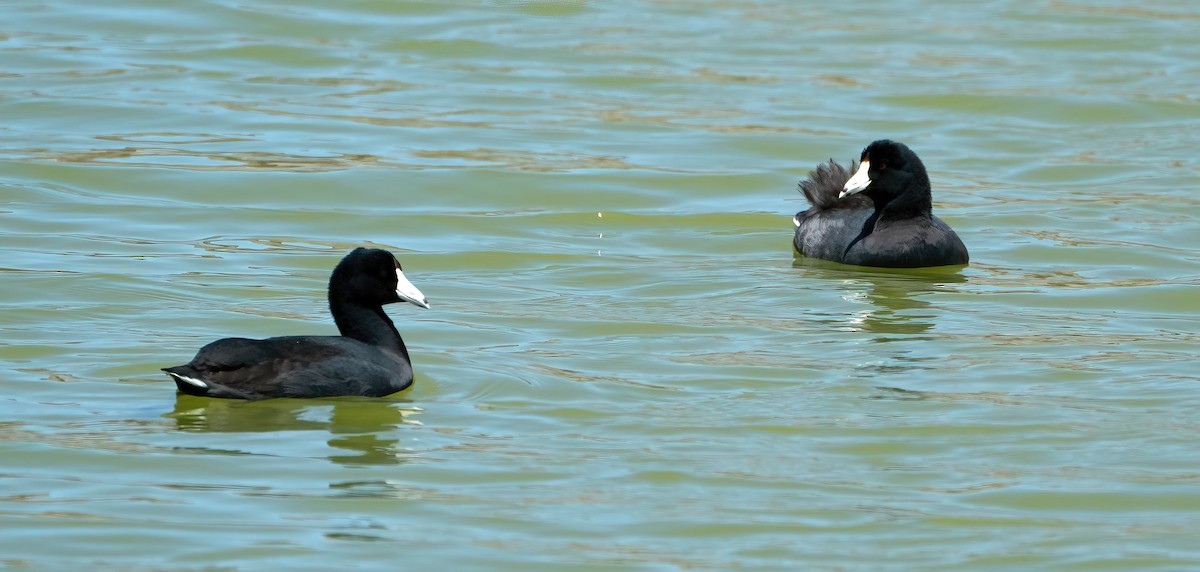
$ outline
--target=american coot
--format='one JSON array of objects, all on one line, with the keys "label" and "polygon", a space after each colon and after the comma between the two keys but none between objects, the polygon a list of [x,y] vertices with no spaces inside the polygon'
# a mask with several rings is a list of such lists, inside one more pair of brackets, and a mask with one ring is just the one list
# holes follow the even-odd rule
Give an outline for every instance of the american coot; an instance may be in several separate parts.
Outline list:
[{"label": "american coot", "polygon": [[857,168],[852,164],[853,175],[832,160],[809,173],[809,178],[800,183],[800,189],[813,206],[795,216],[794,248],[802,255],[854,265],[905,268],[968,264],[969,256],[966,247],[951,228],[932,213],[932,199],[929,179],[921,160],[906,145],[888,140],[878,140],[863,149]]},{"label": "american coot", "polygon": [[424,308],[430,307],[423,294],[406,279],[396,258],[386,250],[357,248],[346,256],[333,270],[328,289],[329,306],[341,336],[289,336],[264,339],[226,338],[205,345],[188,364],[163,369],[175,382],[180,392],[200,396],[249,399],[281,397],[384,396],[411,386],[413,375],[409,355],[397,330],[381,306],[402,300]]}]

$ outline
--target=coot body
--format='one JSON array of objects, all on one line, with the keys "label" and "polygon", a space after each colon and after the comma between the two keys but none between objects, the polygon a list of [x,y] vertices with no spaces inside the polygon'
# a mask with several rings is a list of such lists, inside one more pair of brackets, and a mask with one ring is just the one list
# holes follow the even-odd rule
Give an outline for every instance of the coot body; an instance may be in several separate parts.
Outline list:
[{"label": "coot body", "polygon": [[956,233],[932,212],[932,200],[929,180],[923,163],[906,145],[888,140],[878,140],[863,149],[858,166],[850,165],[855,174],[832,161],[818,166],[799,186],[813,207],[797,214],[794,219],[796,230],[793,244],[796,251],[805,256],[860,266],[907,268],[968,264],[969,253]]},{"label": "coot body", "polygon": [[281,397],[384,396],[411,386],[413,374],[408,352],[397,330],[382,308],[384,304],[405,301],[425,308],[429,307],[424,295],[406,279],[396,258],[386,250],[358,248],[346,256],[333,271],[328,290],[329,305],[341,336],[289,336],[264,339],[226,338],[205,345],[188,364],[162,369],[174,380],[179,391],[192,395],[229,398],[258,399]]}]

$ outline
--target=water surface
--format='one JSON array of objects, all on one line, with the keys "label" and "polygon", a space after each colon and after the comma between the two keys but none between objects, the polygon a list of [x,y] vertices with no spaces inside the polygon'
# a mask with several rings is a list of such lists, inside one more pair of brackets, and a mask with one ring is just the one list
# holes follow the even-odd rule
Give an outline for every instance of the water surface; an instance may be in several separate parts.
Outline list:
[{"label": "water surface", "polygon": [[[1200,567],[1199,409],[1200,238],[1197,8],[1190,3],[1047,2],[1029,3],[869,2],[848,7],[788,2],[564,2],[66,2],[9,5],[0,32],[0,329],[0,439],[0,567],[15,569],[378,570],[434,565],[453,570],[1178,570]],[[415,361],[416,386],[391,398],[235,402],[178,396],[158,368],[183,362],[212,338],[334,332],[323,301],[328,272],[345,252],[362,244],[395,250],[433,308],[390,307]],[[876,137],[902,139],[923,157],[933,180],[936,213],[957,229],[973,254],[967,269],[884,271],[792,258],[790,216],[805,207],[795,183],[821,160],[847,161]]]}]

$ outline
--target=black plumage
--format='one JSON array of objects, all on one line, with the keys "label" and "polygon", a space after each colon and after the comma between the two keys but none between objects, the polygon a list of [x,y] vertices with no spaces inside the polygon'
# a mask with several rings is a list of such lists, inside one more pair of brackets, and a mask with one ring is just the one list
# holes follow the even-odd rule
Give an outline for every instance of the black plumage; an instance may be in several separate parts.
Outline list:
[{"label": "black plumage", "polygon": [[929,179],[922,161],[906,145],[888,140],[878,140],[863,149],[859,164],[851,164],[854,175],[833,161],[820,165],[800,184],[800,189],[813,206],[794,217],[796,229],[793,245],[796,251],[805,256],[862,266],[908,268],[968,264],[969,253],[956,233],[932,212],[932,199]]},{"label": "black plumage", "polygon": [[328,290],[329,306],[341,336],[289,336],[264,339],[226,338],[205,345],[188,364],[163,369],[175,382],[179,391],[192,395],[247,399],[258,399],[278,397],[383,396],[405,389],[412,384],[413,375],[409,354],[396,328],[381,306],[402,300],[428,309],[427,300],[404,276],[397,258],[385,250],[358,248],[347,255],[332,272]]}]

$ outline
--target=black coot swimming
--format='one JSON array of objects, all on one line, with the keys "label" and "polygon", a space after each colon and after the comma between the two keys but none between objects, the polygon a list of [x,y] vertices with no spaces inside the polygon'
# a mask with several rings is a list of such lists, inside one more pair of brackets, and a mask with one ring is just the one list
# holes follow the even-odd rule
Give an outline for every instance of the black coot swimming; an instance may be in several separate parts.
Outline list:
[{"label": "black coot swimming", "polygon": [[854,175],[833,161],[818,166],[799,187],[813,206],[795,216],[794,249],[802,255],[854,265],[881,267],[910,268],[968,264],[969,256],[966,247],[954,231],[931,212],[932,202],[930,183],[924,166],[916,154],[903,144],[888,140],[878,140],[867,146],[862,152],[858,166],[851,165]]},{"label": "black coot swimming", "polygon": [[333,270],[328,289],[329,306],[341,336],[289,336],[264,339],[226,338],[205,345],[188,364],[163,369],[175,382],[180,392],[200,396],[247,399],[285,397],[308,398],[352,395],[379,397],[403,390],[412,384],[413,376],[409,355],[397,330],[382,308],[384,304],[405,301],[424,308],[429,308],[426,298],[402,273],[401,266],[393,254],[385,250],[357,248],[346,256]]}]

